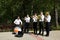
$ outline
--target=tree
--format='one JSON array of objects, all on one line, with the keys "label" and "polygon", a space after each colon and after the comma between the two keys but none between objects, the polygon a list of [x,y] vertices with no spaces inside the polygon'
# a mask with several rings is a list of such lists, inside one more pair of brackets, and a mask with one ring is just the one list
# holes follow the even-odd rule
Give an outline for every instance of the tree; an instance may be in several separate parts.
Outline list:
[{"label": "tree", "polygon": [[[8,23],[10,20],[10,23],[13,23],[13,21],[16,17],[17,16],[19,15],[21,18],[25,16],[27,15],[25,14],[33,15],[35,11],[38,15],[39,14],[41,10],[42,11],[45,13],[46,11],[50,11],[51,12],[52,20],[52,25],[56,24],[56,25],[58,29],[58,25],[60,22],[60,15],[59,17],[60,13],[60,0],[0,0],[0,23]],[[59,22],[58,23],[58,21],[59,21]]]},{"label": "tree", "polygon": [[59,8],[59,3],[60,1],[58,0],[53,1],[55,2],[54,5],[55,3],[54,9],[55,7],[55,14],[56,20],[56,24],[57,30],[59,25],[58,20],[58,10],[60,7]]}]

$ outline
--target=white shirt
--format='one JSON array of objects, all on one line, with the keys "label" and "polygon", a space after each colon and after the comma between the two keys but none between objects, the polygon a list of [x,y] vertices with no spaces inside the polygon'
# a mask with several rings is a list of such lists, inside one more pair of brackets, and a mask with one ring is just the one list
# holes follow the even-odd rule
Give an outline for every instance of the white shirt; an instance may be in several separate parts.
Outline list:
[{"label": "white shirt", "polygon": [[40,15],[40,20],[39,21],[43,22],[44,20],[44,15]]},{"label": "white shirt", "polygon": [[51,16],[49,14],[46,18],[45,16],[46,22],[50,22],[51,20]]},{"label": "white shirt", "polygon": [[25,21],[28,23],[30,23],[30,17],[25,17]]},{"label": "white shirt", "polygon": [[15,19],[14,24],[19,25],[20,25],[20,22],[22,26],[22,22],[21,19]]},{"label": "white shirt", "polygon": [[34,16],[33,18],[33,22],[37,22],[37,16]]}]

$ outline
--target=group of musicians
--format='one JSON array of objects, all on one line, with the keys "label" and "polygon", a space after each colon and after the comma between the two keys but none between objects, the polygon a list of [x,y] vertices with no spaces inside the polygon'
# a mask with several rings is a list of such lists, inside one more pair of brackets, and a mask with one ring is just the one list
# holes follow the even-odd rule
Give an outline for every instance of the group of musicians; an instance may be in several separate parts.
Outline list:
[{"label": "group of musicians", "polygon": [[[29,30],[29,26],[31,22],[31,18],[33,22],[33,24],[34,34],[37,34],[37,30],[38,30],[37,25],[39,22],[39,34],[38,32],[39,36],[40,34],[44,35],[44,23],[45,21],[45,25],[46,35],[44,36],[49,36],[50,29],[49,31],[50,25],[51,17],[49,13],[50,12],[46,12],[44,16],[43,12],[40,12],[40,14],[38,16],[37,13],[34,13],[34,15],[30,17],[27,13],[27,15],[28,16],[24,17],[25,23],[24,32],[27,32],[28,34]],[[18,17],[14,22],[14,24],[19,25],[20,25],[20,22],[22,26],[22,22],[19,16]]]}]

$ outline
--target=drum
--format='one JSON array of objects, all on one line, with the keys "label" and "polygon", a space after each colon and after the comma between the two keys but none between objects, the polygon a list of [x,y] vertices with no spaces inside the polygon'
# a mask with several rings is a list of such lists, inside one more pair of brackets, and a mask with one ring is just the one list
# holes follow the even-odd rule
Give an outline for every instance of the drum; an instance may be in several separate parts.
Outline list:
[{"label": "drum", "polygon": [[23,35],[23,33],[20,27],[15,27],[14,30],[15,34],[16,32],[15,37],[22,37]]},{"label": "drum", "polygon": [[18,31],[22,31],[20,27],[15,27],[14,30],[15,33],[18,33]]}]

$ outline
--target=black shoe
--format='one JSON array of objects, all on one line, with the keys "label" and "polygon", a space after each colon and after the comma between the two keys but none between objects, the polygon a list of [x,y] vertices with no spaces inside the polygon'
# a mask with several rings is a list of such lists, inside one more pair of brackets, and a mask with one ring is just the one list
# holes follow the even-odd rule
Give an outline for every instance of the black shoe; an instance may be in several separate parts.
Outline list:
[{"label": "black shoe", "polygon": [[43,36],[43,32],[41,35]]},{"label": "black shoe", "polygon": [[41,33],[38,33],[38,35],[41,35]]},{"label": "black shoe", "polygon": [[15,37],[23,37],[23,35],[15,35]]},{"label": "black shoe", "polygon": [[13,32],[12,34],[17,34]]}]

